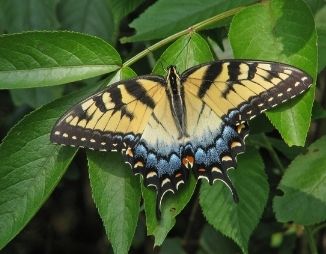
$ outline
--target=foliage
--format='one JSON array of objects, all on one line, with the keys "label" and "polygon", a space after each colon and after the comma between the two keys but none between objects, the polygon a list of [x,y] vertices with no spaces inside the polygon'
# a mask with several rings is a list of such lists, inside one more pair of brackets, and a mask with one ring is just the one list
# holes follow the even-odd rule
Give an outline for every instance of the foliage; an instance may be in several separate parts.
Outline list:
[{"label": "foliage", "polygon": [[[162,246],[161,253],[181,252],[216,253],[217,248],[223,253],[264,253],[290,253],[297,239],[305,243],[294,247],[309,248],[313,254],[323,249],[313,237],[325,226],[326,202],[326,167],[325,154],[326,144],[324,135],[325,99],[323,94],[317,96],[319,102],[314,102],[314,94],[323,89],[325,78],[322,71],[326,65],[325,2],[321,0],[217,1],[147,1],[134,0],[130,1],[106,0],[87,1],[41,0],[0,0],[0,65],[0,102],[3,111],[0,115],[0,134],[4,138],[0,147],[0,249],[12,253],[19,234],[42,206],[49,204],[52,191],[69,180],[74,169],[82,172],[87,164],[92,197],[114,253],[127,253],[129,249],[145,253],[154,246]],[[93,152],[82,153],[73,148],[61,147],[50,143],[49,134],[56,120],[70,107],[98,89],[122,79],[152,72],[164,76],[167,65],[174,64],[182,71],[194,65],[214,60],[225,44],[231,46],[232,52],[226,52],[236,58],[268,60],[287,63],[298,67],[310,74],[315,81],[320,77],[321,82],[299,98],[268,112],[251,123],[253,132],[248,141],[247,152],[238,157],[238,168],[230,174],[239,193],[241,203],[234,205],[225,186],[217,182],[212,186],[198,182],[192,177],[187,185],[176,195],[169,195],[163,204],[162,220],[158,222],[155,216],[155,193],[142,185],[139,177],[134,177],[118,155]],[[143,237],[145,228],[148,235],[154,236],[154,243]],[[105,253],[109,253],[109,243],[105,242]],[[131,30],[127,25],[136,29],[130,37]],[[76,178],[83,179],[80,172]],[[172,229],[174,238],[170,238]]]}]

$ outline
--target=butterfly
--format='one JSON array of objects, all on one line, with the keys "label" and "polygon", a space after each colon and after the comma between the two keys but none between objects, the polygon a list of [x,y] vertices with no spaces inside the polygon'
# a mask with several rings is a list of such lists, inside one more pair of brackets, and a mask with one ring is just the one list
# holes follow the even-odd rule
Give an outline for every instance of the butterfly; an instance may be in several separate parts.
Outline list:
[{"label": "butterfly", "polygon": [[125,162],[130,165],[135,175],[139,174],[143,176],[145,186],[155,188],[157,193],[156,210],[157,217],[160,218],[161,203],[166,193],[170,192],[174,193],[186,183],[191,171],[197,179],[205,179],[211,184],[218,180],[223,182],[230,190],[234,200],[238,202],[238,195],[228,175],[228,169],[236,167],[237,155],[245,151],[245,139],[249,132],[248,121],[261,113],[301,94],[312,85],[312,78],[301,70],[289,65],[275,62],[244,60],[221,60],[195,66],[179,74],[175,66],[168,67],[166,77],[155,75],[146,75],[118,82],[90,96],[68,110],[56,123],[51,133],[50,140],[55,143],[103,151],[118,151],[123,155]]}]

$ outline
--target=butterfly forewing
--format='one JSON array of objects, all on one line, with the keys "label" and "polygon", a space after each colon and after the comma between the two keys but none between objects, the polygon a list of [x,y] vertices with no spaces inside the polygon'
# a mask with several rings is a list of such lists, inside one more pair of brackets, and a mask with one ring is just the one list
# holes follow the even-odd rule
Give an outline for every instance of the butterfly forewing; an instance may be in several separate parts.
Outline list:
[{"label": "butterfly forewing", "polygon": [[192,68],[183,73],[181,77],[185,88],[204,101],[222,118],[234,124],[250,120],[257,115],[286,101],[302,93],[312,85],[312,79],[307,74],[300,70],[291,66],[284,64],[271,62],[234,60],[224,60],[198,66]]},{"label": "butterfly forewing", "polygon": [[51,133],[51,141],[55,143],[80,147],[85,147],[94,150],[106,151],[109,150],[116,151],[127,148],[125,146],[134,144],[141,135],[150,116],[156,104],[160,99],[164,91],[164,79],[154,76],[144,76],[139,78],[117,83],[93,95],[76,105],[63,116],[56,124]]}]

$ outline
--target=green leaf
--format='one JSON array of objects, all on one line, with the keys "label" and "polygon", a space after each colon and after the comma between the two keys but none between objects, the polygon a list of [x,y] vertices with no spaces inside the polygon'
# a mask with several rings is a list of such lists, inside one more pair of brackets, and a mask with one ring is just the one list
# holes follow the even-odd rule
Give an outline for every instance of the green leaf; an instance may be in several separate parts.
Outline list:
[{"label": "green leaf", "polygon": [[211,186],[206,182],[202,182],[200,193],[200,203],[203,213],[207,220],[213,227],[234,240],[240,247],[244,253],[248,253],[248,241],[252,232],[257,225],[262,214],[268,197],[268,188],[267,177],[264,171],[264,165],[257,151],[250,150],[238,157],[238,165],[237,169],[230,172],[231,179],[237,189],[240,200],[238,204],[234,203],[230,192],[224,184],[219,182]]},{"label": "green leaf", "polygon": [[62,95],[64,88],[63,86],[57,86],[55,87],[48,87],[40,88],[28,89],[24,89],[10,90],[10,93],[13,101],[16,106],[27,105],[31,107],[32,108],[37,108],[59,98]]},{"label": "green leaf", "polygon": [[326,51],[326,6],[325,6],[320,10],[318,11],[315,17],[315,20],[318,37],[318,73],[326,67],[326,57],[325,59]]},{"label": "green leaf", "polygon": [[320,9],[326,4],[325,0],[304,0],[304,1],[310,8],[313,14],[317,14],[315,13],[318,12],[319,8]]},{"label": "green leaf", "polygon": [[115,74],[110,80],[109,85],[119,81],[129,79],[134,77],[138,75],[130,68],[128,67],[122,67],[119,71],[115,73]]},{"label": "green leaf", "polygon": [[73,0],[64,0],[66,1],[61,1],[58,10],[58,14],[62,23],[63,28],[74,31],[79,32],[95,35],[100,37],[108,41],[113,42],[115,41],[116,31],[117,27],[114,26],[113,17],[112,10],[109,5],[109,0],[81,0],[77,1]]},{"label": "green leaf", "polygon": [[4,15],[3,8],[1,8],[1,1],[0,3],[0,33],[1,35],[4,31]]},{"label": "green leaf", "polygon": [[253,134],[262,133],[271,132],[275,129],[266,116],[267,115],[262,114],[253,119],[249,124],[250,129],[250,133]]},{"label": "green leaf", "polygon": [[130,168],[123,163],[121,156],[118,154],[110,153],[88,152],[87,155],[89,163],[89,173],[93,197],[105,227],[106,231],[115,253],[128,253],[136,229],[138,218],[141,195],[140,189],[139,178],[134,176]]},{"label": "green leaf", "polygon": [[316,120],[326,118],[326,111],[319,102],[315,101],[314,105],[313,106],[312,115],[312,119]]},{"label": "green leaf", "polygon": [[[156,196],[155,192],[146,188],[142,189],[144,200],[146,216],[147,232],[150,235],[154,235],[155,239],[155,245],[161,245],[169,231],[171,230],[175,223],[175,217],[179,214],[189,201],[195,188],[196,183],[195,179],[191,176],[189,183],[175,195],[171,195],[164,199],[162,206],[162,217],[160,222],[157,221],[155,212]],[[167,49],[162,55],[154,68],[154,73],[164,73],[164,66],[172,64],[172,63],[176,65],[180,71],[188,68],[194,65],[212,60],[213,56],[207,43],[204,39],[194,32],[193,34],[181,37],[169,47]]]},{"label": "green leaf", "polygon": [[240,250],[238,246],[232,241],[228,238],[223,235],[219,232],[215,230],[212,226],[206,224],[203,229],[201,235],[199,242],[200,248],[202,251],[202,253],[209,254],[216,254],[216,249],[218,245],[218,252],[221,253],[240,253]]},{"label": "green leaf", "polygon": [[156,193],[151,189],[146,188],[142,184],[142,192],[144,201],[146,217],[147,233],[149,235],[154,235],[155,239],[154,245],[156,246],[161,245],[164,241],[168,233],[173,227],[176,221],[175,217],[181,212],[189,201],[194,191],[196,184],[195,178],[191,175],[189,178],[188,183],[183,187],[174,195],[168,194],[164,198],[162,205],[162,209],[161,220],[157,222],[155,209],[156,207]]},{"label": "green leaf", "polygon": [[115,24],[118,25],[119,25],[121,20],[128,14],[137,8],[144,0],[108,0],[111,10],[113,10],[113,15]]},{"label": "green leaf", "polygon": [[279,139],[269,137],[268,139],[271,144],[274,148],[280,152],[289,159],[292,160],[305,149],[304,147],[294,146],[290,148],[281,140]]},{"label": "green leaf", "polygon": [[196,33],[192,33],[191,35],[182,36],[182,37],[168,47],[161,56],[154,66],[153,73],[164,75],[166,74],[166,70],[169,65],[176,65],[180,73],[195,65],[214,60],[212,53],[208,44],[206,40]]},{"label": "green leaf", "polygon": [[[306,71],[316,80],[317,53],[316,44],[316,35],[314,25],[314,20],[308,7],[300,0],[271,0],[245,9],[235,16],[231,25],[229,35],[235,58],[239,58],[269,60],[291,64]],[[314,88],[312,88],[301,97],[283,105],[267,113],[268,117],[281,134],[286,143],[290,145],[304,145],[309,127],[314,94]]]},{"label": "green leaf", "polygon": [[[59,0],[47,0],[43,1],[35,0],[28,0],[24,1],[18,0],[2,0],[0,3],[1,14],[2,21],[0,20],[7,33],[11,33],[22,32],[28,30],[54,30],[59,28],[59,24],[56,15],[56,8]],[[40,88],[12,91],[10,93],[15,104],[18,105],[26,104],[33,108],[36,108],[52,101],[58,98],[62,95],[63,87],[58,87],[56,88]]]},{"label": "green leaf", "polygon": [[196,23],[228,10],[241,6],[255,2],[254,0],[235,0],[231,1],[219,0],[214,1],[208,0],[196,1],[198,0],[181,0],[177,1],[171,0],[162,0],[156,2],[151,6],[138,18],[133,21],[130,25],[131,27],[136,29],[136,34],[127,38],[123,38],[122,42],[127,42],[147,40],[162,38],[187,28]]},{"label": "green leaf", "polygon": [[159,254],[168,254],[175,253],[182,254],[186,254],[182,246],[182,240],[177,238],[169,238],[165,240],[160,250]]},{"label": "green leaf", "polygon": [[4,140],[0,147],[0,157],[1,161],[0,170],[0,249],[4,246],[21,230],[37,211],[47,198],[57,184],[75,154],[75,149],[57,146],[50,143],[49,134],[51,129],[54,124],[59,113],[63,113],[64,106],[67,102],[63,99],[35,111],[27,116],[12,129]]},{"label": "green leaf", "polygon": [[99,86],[92,86],[76,93],[64,97],[33,112],[25,117],[14,127],[10,131],[0,146],[0,160],[1,158],[0,170],[0,249],[6,245],[29,221],[35,214],[51,193],[57,184],[72,160],[77,149],[55,145],[50,143],[50,132],[56,121],[61,115],[87,95],[96,91]]},{"label": "green leaf", "polygon": [[217,59],[229,59],[233,58],[233,54],[231,46],[229,39],[224,36],[222,32],[223,31],[224,33],[225,28],[222,29],[224,30],[219,29],[209,30],[207,31],[208,37],[208,41],[210,44],[217,57]]},{"label": "green leaf", "polygon": [[56,17],[56,8],[59,0],[45,0],[41,1],[37,0],[0,0],[0,6],[2,17],[2,24],[3,28],[9,33],[20,32],[28,30],[53,30],[58,28],[59,24]]},{"label": "green leaf", "polygon": [[326,172],[325,168],[326,162],[325,152],[326,148],[326,136],[324,136],[308,147],[308,151],[294,159],[286,171],[279,185],[279,189],[283,191],[284,195],[279,197],[274,197],[273,207],[278,221],[283,222],[293,221],[298,224],[307,225],[315,224],[326,220]]},{"label": "green leaf", "polygon": [[[138,218],[141,195],[139,177],[135,177],[132,173],[131,169],[123,163],[121,156],[116,153],[87,152],[89,167],[89,173],[92,192],[94,200],[105,227],[106,232],[113,247],[114,253],[128,253],[136,229]],[[113,77],[112,82],[133,77],[136,74],[129,68],[123,68]]]},{"label": "green leaf", "polygon": [[121,59],[115,49],[101,39],[95,37],[69,32],[30,32],[26,33],[0,36],[0,88],[24,88],[49,86],[61,84],[92,77],[110,72],[117,69],[121,63]]},{"label": "green leaf", "polygon": [[265,134],[251,134],[246,140],[246,144],[252,146],[253,146],[258,149],[263,148],[264,148],[270,151],[273,148],[284,155],[284,156],[290,160],[292,160],[299,154],[304,150],[304,148],[299,146],[294,146],[290,148],[289,147],[283,140],[266,136]]}]

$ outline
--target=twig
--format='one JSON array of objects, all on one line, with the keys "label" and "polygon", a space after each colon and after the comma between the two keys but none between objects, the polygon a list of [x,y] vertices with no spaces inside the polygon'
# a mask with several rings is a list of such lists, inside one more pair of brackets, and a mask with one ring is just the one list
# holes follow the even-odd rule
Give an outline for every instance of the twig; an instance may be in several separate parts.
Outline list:
[{"label": "twig", "polygon": [[182,244],[185,248],[187,246],[189,241],[191,237],[192,227],[195,220],[196,215],[199,207],[199,200],[198,196],[195,200],[190,216],[189,221],[187,225],[186,231],[183,238],[182,243]]},{"label": "twig", "polygon": [[284,174],[285,171],[285,168],[279,158],[276,152],[271,144],[267,138],[265,134],[261,134],[262,138],[265,142],[265,146],[266,148],[269,152],[272,158],[272,159],[274,162]]},{"label": "twig", "polygon": [[196,24],[184,30],[174,34],[160,41],[146,49],[142,51],[135,56],[126,61],[122,66],[126,67],[131,65],[151,52],[152,52],[161,47],[175,40],[180,37],[189,33],[201,30],[205,27],[209,25],[211,25],[221,20],[234,15],[244,8],[245,7],[239,7],[229,10],[210,18]]},{"label": "twig", "polygon": [[305,226],[305,232],[307,236],[309,248],[310,248],[310,253],[313,254],[318,254],[318,252],[316,244],[313,233],[313,228],[312,228],[309,226]]}]

